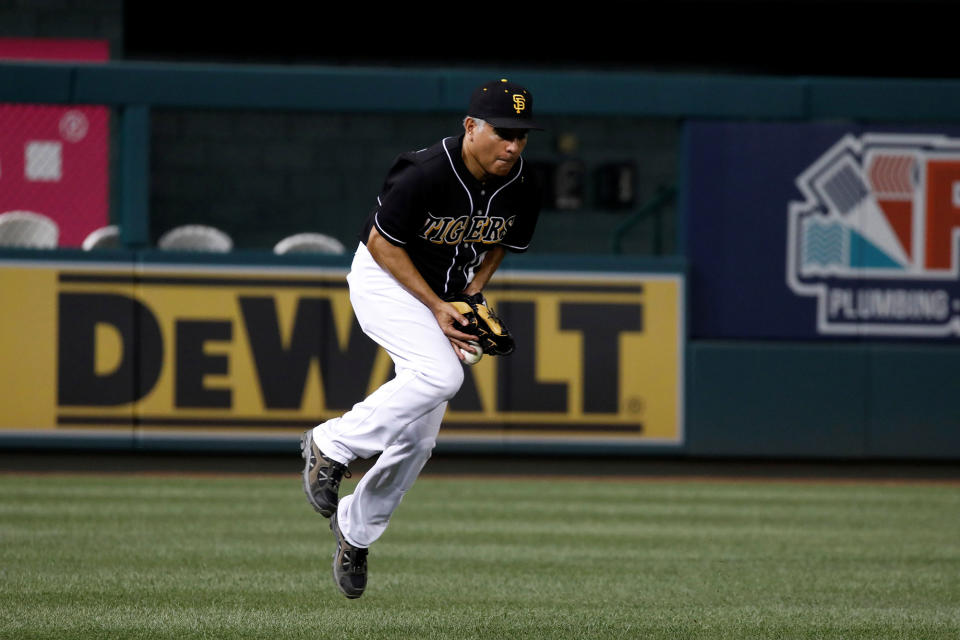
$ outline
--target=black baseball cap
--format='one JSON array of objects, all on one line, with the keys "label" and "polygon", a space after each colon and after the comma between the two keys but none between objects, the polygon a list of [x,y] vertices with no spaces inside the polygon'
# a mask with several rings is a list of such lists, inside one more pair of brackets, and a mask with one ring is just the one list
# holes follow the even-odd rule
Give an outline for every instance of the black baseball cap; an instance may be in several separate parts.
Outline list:
[{"label": "black baseball cap", "polygon": [[468,116],[483,120],[498,128],[543,130],[533,119],[533,96],[527,89],[506,79],[484,83],[473,92],[468,111]]}]

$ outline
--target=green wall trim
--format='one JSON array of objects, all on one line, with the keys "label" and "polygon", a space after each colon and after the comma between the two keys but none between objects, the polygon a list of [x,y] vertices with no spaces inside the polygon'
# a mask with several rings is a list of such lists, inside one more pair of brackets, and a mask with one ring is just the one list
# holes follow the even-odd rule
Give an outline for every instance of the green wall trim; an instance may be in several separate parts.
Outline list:
[{"label": "green wall trim", "polygon": [[960,459],[960,401],[956,381],[960,365],[960,347],[953,345],[812,342],[688,341],[688,369],[687,453],[694,455],[711,456],[870,459]]},{"label": "green wall trim", "polygon": [[617,115],[647,117],[799,120],[827,118],[910,121],[956,121],[959,117],[960,80],[793,77],[622,72],[546,71],[517,68],[493,72],[446,69],[392,69],[388,68],[124,62],[102,63],[0,63],[0,101],[124,105],[138,104],[169,107],[411,113],[461,112],[472,88],[493,76],[506,76],[536,88],[537,112],[547,115]]},{"label": "green wall trim", "polygon": [[[237,250],[227,253],[179,252],[147,248],[140,250],[107,250],[85,251],[78,249],[55,249],[0,248],[0,261],[103,261],[118,262],[125,261],[159,265],[183,265],[187,264],[208,265],[234,265],[248,267],[311,266],[349,269],[353,255],[352,250],[340,255],[314,254],[305,253],[299,254],[276,255],[267,250]],[[686,273],[687,263],[684,258],[676,256],[634,256],[543,254],[508,254],[501,268],[505,270],[599,273],[604,272]]]},{"label": "green wall trim", "polygon": [[149,107],[142,105],[129,105],[119,109],[119,172],[118,187],[119,203],[118,216],[122,245],[133,249],[148,245],[150,241],[149,235],[150,219],[149,214],[150,174],[149,158],[150,144],[150,118]]}]

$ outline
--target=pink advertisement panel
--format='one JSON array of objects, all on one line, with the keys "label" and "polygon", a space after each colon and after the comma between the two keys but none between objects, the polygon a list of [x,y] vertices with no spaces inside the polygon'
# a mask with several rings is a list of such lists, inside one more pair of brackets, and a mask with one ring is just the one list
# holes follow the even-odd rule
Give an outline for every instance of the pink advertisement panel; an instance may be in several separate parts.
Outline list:
[{"label": "pink advertisement panel", "polygon": [[[105,107],[82,105],[55,106],[49,105],[0,104],[0,213],[11,211],[28,211],[44,215],[56,222],[59,228],[59,247],[78,247],[90,232],[107,224],[109,219],[109,110]],[[106,41],[26,39],[0,39],[0,59],[101,62],[108,60],[108,47]]]}]

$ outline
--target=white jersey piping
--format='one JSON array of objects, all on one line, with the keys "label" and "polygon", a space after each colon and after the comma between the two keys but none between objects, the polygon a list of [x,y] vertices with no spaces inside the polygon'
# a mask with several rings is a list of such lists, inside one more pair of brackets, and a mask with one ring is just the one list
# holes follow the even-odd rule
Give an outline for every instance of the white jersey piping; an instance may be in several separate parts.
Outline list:
[{"label": "white jersey piping", "polygon": [[[473,209],[473,204],[472,195],[457,171],[456,167],[446,143],[449,140],[453,139],[451,136],[443,140],[443,147],[449,163],[454,174],[467,194],[469,201],[469,214],[472,215]],[[460,244],[457,244],[454,255],[450,265],[447,270],[444,285],[444,293],[447,293],[452,269],[456,263],[456,259],[459,253]]]},{"label": "white jersey piping", "polygon": [[[459,174],[446,143],[453,138],[449,137],[443,139],[443,147],[452,170],[467,194],[470,204],[469,215],[473,215],[473,204],[472,195]],[[505,188],[521,176],[523,169],[523,158],[519,157],[520,167],[515,176],[499,188],[490,196],[486,209],[483,213],[484,217],[488,217],[490,208],[495,197]],[[475,268],[479,266],[477,250],[471,247],[475,258],[464,266],[464,275],[468,283],[472,278],[472,274]],[[454,255],[450,265],[447,270],[444,286],[444,292],[446,293],[450,282],[451,272],[456,263],[461,245],[457,244]],[[517,250],[525,250],[529,245],[518,247],[499,242],[505,247]]]},{"label": "white jersey piping", "polygon": [[[408,243],[398,239],[389,234],[383,229],[379,223],[378,215],[380,211],[377,211],[374,216],[374,223],[380,234],[384,236],[394,242],[403,245]],[[377,199],[378,205],[382,206],[379,196]]]}]

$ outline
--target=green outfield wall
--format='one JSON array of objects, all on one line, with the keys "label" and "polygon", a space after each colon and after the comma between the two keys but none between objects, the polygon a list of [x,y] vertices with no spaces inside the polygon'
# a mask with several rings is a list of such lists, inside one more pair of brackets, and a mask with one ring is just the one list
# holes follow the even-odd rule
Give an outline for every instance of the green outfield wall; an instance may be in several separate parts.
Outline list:
[{"label": "green outfield wall", "polygon": [[[389,363],[354,339],[342,283],[344,258],[278,258],[267,249],[286,210],[301,224],[327,215],[338,236],[348,240],[393,151],[373,143],[388,137],[410,145],[455,127],[470,88],[490,78],[486,71],[257,67],[116,62],[108,64],[0,64],[0,103],[107,104],[113,116],[112,219],[121,226],[125,250],[92,255],[77,251],[5,251],[0,255],[3,392],[0,396],[0,446],[211,451],[287,451],[302,426],[340,411],[343,400],[389,375]],[[885,459],[960,459],[960,349],[948,339],[935,342],[849,338],[818,341],[688,339],[691,265],[685,255],[683,128],[688,120],[894,124],[956,123],[960,116],[960,80],[782,78],[514,70],[500,72],[536,88],[538,112],[566,136],[547,134],[532,157],[555,168],[575,159],[586,165],[581,208],[545,210],[536,252],[509,259],[504,288],[492,294],[531,342],[531,350],[508,365],[478,368],[438,447],[448,451],[719,457]],[[224,224],[241,219],[260,246],[221,257],[177,256],[150,249],[162,226],[187,220],[196,212]],[[640,169],[638,196],[626,210],[603,209],[591,195],[598,167],[622,160]],[[346,171],[339,173],[303,149],[331,144],[336,139]],[[295,167],[305,161],[328,179],[277,177],[267,170]],[[232,171],[203,180],[210,157],[230,158]],[[292,369],[303,393],[290,395],[272,376]],[[675,188],[676,198],[653,212],[645,208],[661,187]],[[345,361],[353,373],[337,381],[328,368]],[[312,358],[294,357],[295,340],[303,340]],[[329,206],[319,213],[307,206],[321,194]],[[322,327],[317,343],[298,321]],[[264,209],[272,197],[286,204],[280,212]],[[274,130],[295,132],[278,146]]]},{"label": "green outfield wall", "polygon": [[798,343],[693,341],[689,345],[689,399],[687,420],[687,454],[710,456],[811,457],[867,459],[956,459],[960,453],[960,430],[958,426],[958,372],[960,365],[960,348],[952,345],[884,345],[865,343],[808,344]]},{"label": "green outfield wall", "polygon": [[[464,390],[452,404],[439,443],[440,451],[722,457],[861,459],[955,459],[958,455],[956,372],[960,363],[960,347],[940,345],[685,340],[685,263],[677,259],[554,256],[507,261],[499,284],[487,293],[517,332],[521,347],[511,359],[487,359],[469,370]],[[44,252],[6,250],[0,258],[0,285],[8,302],[0,311],[0,356],[4,360],[0,445],[13,448],[48,446],[83,449],[277,452],[287,449],[303,428],[344,411],[358,397],[391,375],[389,360],[361,335],[349,310],[343,278],[349,262],[344,257],[212,256],[169,255],[156,252]]]}]

